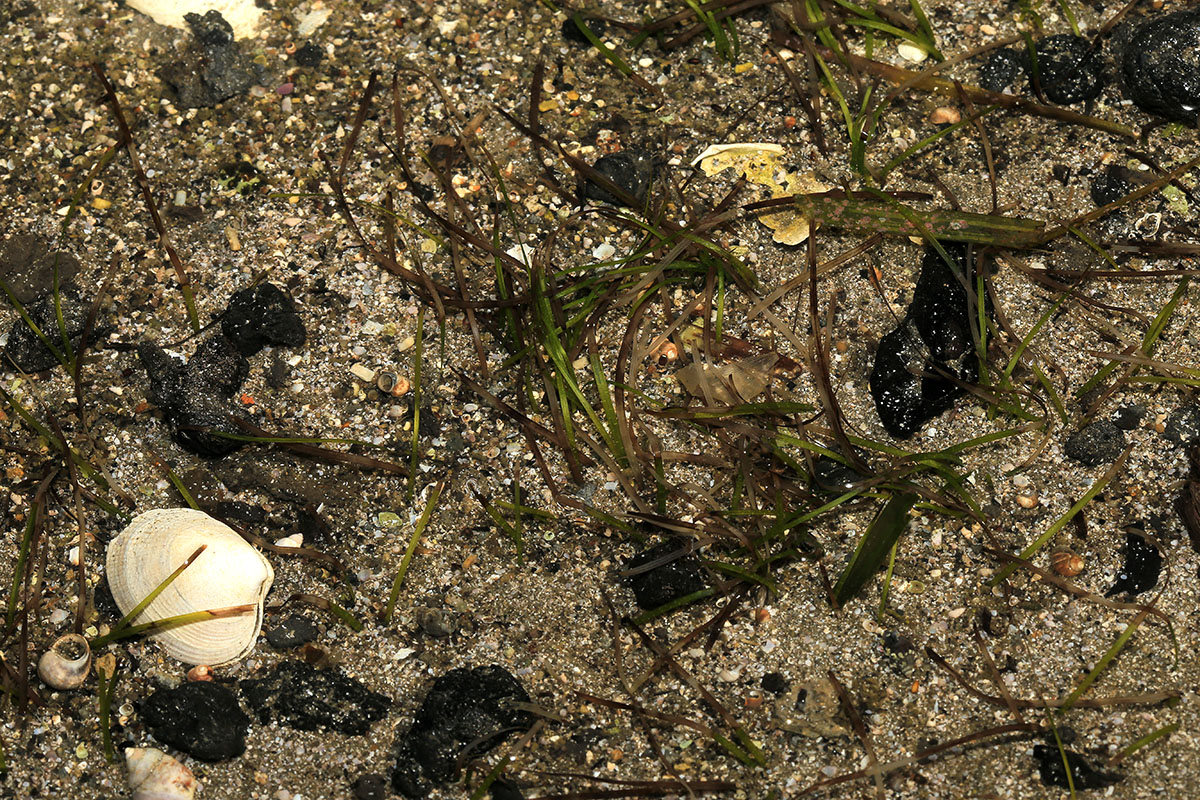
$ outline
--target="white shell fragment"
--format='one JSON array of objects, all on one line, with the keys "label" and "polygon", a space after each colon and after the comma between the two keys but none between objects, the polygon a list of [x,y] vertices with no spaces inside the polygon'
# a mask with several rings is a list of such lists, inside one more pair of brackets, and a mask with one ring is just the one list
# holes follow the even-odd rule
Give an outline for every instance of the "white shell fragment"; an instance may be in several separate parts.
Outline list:
[{"label": "white shell fragment", "polygon": [[201,512],[186,508],[150,510],[136,517],[121,534],[109,543],[107,551],[107,573],[112,594],[122,613],[127,615],[202,545],[207,549],[133,620],[134,625],[193,612],[243,605],[253,606],[249,613],[206,620],[169,629],[152,635],[172,656],[185,663],[217,666],[239,660],[253,649],[263,618],[263,602],[273,581],[273,570],[266,559],[231,528]]},{"label": "white shell fragment", "polygon": [[208,10],[216,10],[231,25],[236,39],[252,38],[257,36],[263,12],[257,5],[255,0],[126,0],[128,6],[149,16],[158,24],[188,30],[184,15],[188,13],[195,13],[203,16]]},{"label": "white shell fragment", "polygon": [[129,783],[133,800],[192,800],[199,785],[188,767],[160,750],[149,748],[129,748],[125,752]]}]

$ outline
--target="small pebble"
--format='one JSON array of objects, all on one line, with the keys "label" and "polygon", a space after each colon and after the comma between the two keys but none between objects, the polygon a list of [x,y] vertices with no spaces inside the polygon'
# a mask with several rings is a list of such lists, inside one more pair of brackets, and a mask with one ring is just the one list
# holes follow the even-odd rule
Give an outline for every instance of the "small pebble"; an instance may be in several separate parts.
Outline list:
[{"label": "small pebble", "polygon": [[1099,420],[1088,425],[1071,435],[1065,444],[1064,451],[1067,456],[1089,467],[1093,467],[1114,462],[1121,454],[1126,446],[1125,433],[1112,422],[1108,420]]},{"label": "small pebble", "polygon": [[1172,412],[1167,419],[1163,434],[1171,442],[1187,447],[1200,443],[1200,406],[1193,405],[1181,407]]},{"label": "small pebble", "polygon": [[1038,504],[1038,498],[1033,495],[1019,495],[1017,498],[1017,502],[1022,508],[1029,509],[1035,508]]},{"label": "small pebble", "polygon": [[363,364],[355,364],[350,368],[350,372],[357,378],[365,383],[374,383],[376,376],[376,372]]}]

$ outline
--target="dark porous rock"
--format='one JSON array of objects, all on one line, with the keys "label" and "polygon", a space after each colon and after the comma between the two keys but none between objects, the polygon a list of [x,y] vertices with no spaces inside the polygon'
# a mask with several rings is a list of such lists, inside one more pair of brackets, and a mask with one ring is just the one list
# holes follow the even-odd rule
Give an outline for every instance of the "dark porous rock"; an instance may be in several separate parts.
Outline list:
[{"label": "dark porous rock", "polygon": [[375,773],[366,773],[355,780],[352,786],[353,793],[355,800],[386,800],[391,793],[385,776]]},{"label": "dark porous rock", "polygon": [[260,71],[251,59],[238,48],[235,42],[232,28],[216,10],[211,10],[202,16],[194,13],[186,13],[183,18],[191,28],[194,42],[180,54],[179,60],[161,69],[158,74],[176,93],[178,104],[185,108],[212,107],[224,100],[243,93],[261,78]]},{"label": "dark porous rock", "polygon": [[[57,311],[53,297],[46,297],[24,306],[28,316],[59,353],[66,357],[58,320],[58,310],[61,310],[63,324],[73,353],[78,351],[90,308],[73,285],[60,288]],[[58,365],[59,361],[54,353],[22,318],[18,316],[9,331],[8,339],[0,362],[7,364],[10,358],[23,372],[34,373],[50,369]],[[106,325],[96,325],[89,337],[89,342],[94,342],[107,335],[110,327]]]},{"label": "dark porous rock", "polygon": [[1164,436],[1174,443],[1189,447],[1195,444],[1200,444],[1200,406],[1192,405],[1178,408],[1169,415],[1164,431]]},{"label": "dark porous rock", "polygon": [[1192,8],[1152,19],[1138,27],[1129,38],[1123,52],[1122,73],[1127,97],[1145,111],[1172,120],[1194,125],[1200,117],[1200,9]]},{"label": "dark porous rock", "polygon": [[1090,186],[1090,197],[1098,208],[1117,201],[1134,191],[1136,184],[1131,178],[1131,171],[1127,168],[1110,166],[1092,178]]},{"label": "dark porous rock", "polygon": [[978,364],[971,337],[973,291],[969,294],[965,286],[974,286],[974,259],[963,245],[947,243],[943,245],[950,262],[933,248],[926,249],[913,299],[906,316],[899,326],[880,340],[869,382],[872,395],[881,421],[893,436],[904,439],[916,432],[924,423],[951,408],[965,390],[962,385],[973,383],[978,379]]},{"label": "dark porous rock", "polygon": [[283,725],[300,730],[311,731],[326,729],[349,735],[361,735],[367,732],[371,724],[385,716],[391,704],[388,698],[367,688],[364,684],[335,668],[317,669],[305,662],[290,660],[279,663],[267,678],[240,681],[240,685],[249,705],[263,722],[276,721]]},{"label": "dark porous rock", "polygon": [[159,690],[139,704],[139,714],[157,740],[181,750],[202,761],[214,762],[239,756],[245,751],[244,738],[251,722],[240,706],[234,693],[218,683],[206,681],[184,682],[176,688]]},{"label": "dark porous rock", "polygon": [[1089,467],[1094,467],[1113,462],[1120,456],[1126,445],[1125,432],[1108,420],[1099,420],[1089,424],[1072,434],[1065,443],[1064,450],[1067,456]]},{"label": "dark porous rock", "polygon": [[1125,531],[1126,539],[1123,551],[1124,562],[1112,587],[1105,592],[1106,597],[1121,595],[1135,595],[1146,591],[1157,585],[1163,562],[1162,556],[1156,544],[1140,527],[1132,526]]},{"label": "dark porous rock", "polygon": [[1056,746],[1039,744],[1034,747],[1033,753],[1041,781],[1044,785],[1079,790],[1101,789],[1112,785],[1122,780],[1124,776],[1095,768],[1082,756],[1070,750],[1065,751],[1067,764],[1070,769],[1071,775],[1070,782],[1063,761],[1063,752]]},{"label": "dark porous rock", "polygon": [[238,449],[244,443],[223,435],[242,435],[243,431],[230,418],[236,413],[229,400],[231,394],[228,390],[232,376],[228,370],[236,368],[231,363],[219,368],[213,360],[202,360],[198,369],[190,369],[191,365],[175,359],[153,343],[143,342],[138,345],[137,352],[149,379],[148,399],[163,412],[177,442],[189,451],[203,456],[218,457]]},{"label": "dark porous rock", "polygon": [[299,66],[311,68],[319,65],[325,54],[324,49],[312,42],[307,42],[292,54],[291,59],[296,62]]},{"label": "dark porous rock", "polygon": [[1112,420],[1115,425],[1122,430],[1127,431],[1133,430],[1139,426],[1144,418],[1146,413],[1146,407],[1139,404],[1133,404],[1120,407],[1113,413]]},{"label": "dark porous rock", "polygon": [[1094,100],[1102,91],[1108,78],[1104,60],[1088,39],[1068,34],[1059,34],[1039,40],[1036,45],[1036,69],[1029,68],[1031,87],[1036,79],[1044,96],[1052,103],[1067,105]]},{"label": "dark porous rock", "polygon": [[[654,609],[704,589],[707,585],[702,566],[693,554],[689,553],[679,557],[671,557],[682,549],[681,542],[664,541],[634,556],[626,565],[626,572],[638,606],[644,609]],[[647,565],[661,561],[658,565],[645,569]]]},{"label": "dark porous rock", "polygon": [[484,752],[499,744],[511,734],[528,730],[533,724],[533,714],[513,705],[530,702],[530,697],[515,677],[498,664],[470,669],[453,669],[437,679],[416,713],[412,727],[396,741],[396,763],[392,776],[393,789],[409,798],[425,798],[434,786],[446,783],[457,775],[463,756]]},{"label": "dark porous rock", "polygon": [[282,650],[296,648],[315,640],[319,634],[319,630],[315,623],[303,616],[294,614],[289,616],[280,622],[277,626],[266,632],[265,636],[268,642],[272,647]]},{"label": "dark porous rock", "polygon": [[263,283],[239,291],[233,295],[222,318],[221,328],[224,334],[244,356],[251,356],[267,346],[301,347],[307,339],[304,324],[291,297],[273,284]]},{"label": "dark porous rock", "polygon": [[1005,91],[1015,85],[1018,79],[1025,71],[1027,60],[1019,51],[1009,49],[993,50],[979,69],[979,86],[987,91],[998,92]]},{"label": "dark porous rock", "polygon": [[596,161],[592,168],[633,199],[633,206],[611,193],[608,189],[589,179],[582,181],[581,194],[584,199],[620,206],[641,207],[645,205],[656,170],[655,160],[651,154],[643,151],[631,149],[603,156]]},{"label": "dark porous rock", "polygon": [[[568,18],[562,24],[561,30],[564,40],[573,43],[591,46],[591,42],[573,18]],[[585,18],[581,17],[580,21],[597,39],[603,39],[608,25],[603,19],[595,18]]]},{"label": "dark porous rock", "polygon": [[[21,304],[26,306],[53,292],[55,284],[55,270],[57,269],[57,282],[60,287],[66,286],[78,274],[80,265],[77,259],[67,252],[54,249],[48,239],[34,234],[16,234],[0,243],[0,278]],[[7,296],[0,293],[0,303],[7,303]]]}]

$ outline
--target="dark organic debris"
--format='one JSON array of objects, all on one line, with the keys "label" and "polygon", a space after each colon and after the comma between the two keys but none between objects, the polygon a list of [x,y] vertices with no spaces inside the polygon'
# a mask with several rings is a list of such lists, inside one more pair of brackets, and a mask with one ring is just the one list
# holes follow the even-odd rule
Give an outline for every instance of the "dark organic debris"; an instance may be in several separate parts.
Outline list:
[{"label": "dark organic debris", "polygon": [[358,777],[352,785],[353,793],[355,800],[386,800],[391,793],[385,776],[375,773],[366,773]]},{"label": "dark organic debris", "polygon": [[310,620],[302,615],[293,614],[284,619],[277,625],[265,634],[267,641],[272,647],[282,650],[295,648],[315,640],[319,634],[319,628]]},{"label": "dark organic debris", "polygon": [[1131,169],[1117,166],[1109,166],[1103,171],[1093,177],[1090,186],[1090,197],[1098,207],[1104,206],[1114,202],[1131,193],[1136,187],[1135,182],[1131,178]]},{"label": "dark organic debris", "polygon": [[248,56],[242,53],[235,43],[232,28],[217,11],[211,10],[202,16],[193,13],[184,14],[184,18],[192,30],[194,42],[180,54],[179,60],[161,69],[158,74],[176,93],[179,106],[185,108],[212,107],[224,100],[243,93],[261,78],[261,71]]},{"label": "dark organic debris", "polygon": [[[53,291],[55,283],[55,268],[58,272],[57,279],[59,287],[68,285],[78,273],[80,266],[78,260],[67,252],[53,249],[50,240],[34,234],[18,234],[10,237],[0,244],[0,277],[22,305],[28,305]],[[0,303],[7,303],[7,297],[0,292]]]},{"label": "dark organic debris", "polygon": [[[656,170],[655,161],[652,155],[644,151],[631,149],[603,156],[597,160],[593,166],[595,170],[633,198],[638,208],[645,205]],[[605,188],[589,179],[582,181],[581,194],[584,199],[620,206],[628,205]]]},{"label": "dark organic debris", "polygon": [[[693,554],[689,553],[647,570],[632,574],[629,579],[638,606],[644,609],[654,609],[704,589],[707,585],[702,566]],[[626,570],[634,570],[671,555],[681,549],[680,543],[675,541],[665,541],[636,555],[626,564]]]},{"label": "dark organic debris", "polygon": [[323,58],[325,53],[324,49],[312,42],[307,42],[292,54],[291,59],[301,66],[310,68],[318,66]]},{"label": "dark organic debris", "polygon": [[1164,435],[1168,440],[1186,447],[1200,443],[1200,406],[1191,405],[1181,407],[1172,412],[1167,419],[1164,431]]},{"label": "dark organic debris", "polygon": [[1126,530],[1126,542],[1123,550],[1124,562],[1117,574],[1117,579],[1111,588],[1104,593],[1106,597],[1121,595],[1135,595],[1153,588],[1158,582],[1163,562],[1162,556],[1154,541],[1138,528],[1132,527]]},{"label": "dark organic debris", "polygon": [[[228,401],[233,393],[226,390],[240,372],[244,379],[248,365],[244,370],[233,360],[222,365],[211,358],[221,349],[215,344],[208,350],[210,358],[193,367],[172,357],[152,342],[138,344],[138,354],[149,380],[148,399],[164,413],[176,440],[186,449],[197,454],[214,457],[224,455],[240,447],[242,443],[220,434],[240,435],[241,431],[230,418],[234,412]],[[215,336],[205,341],[226,341],[223,336]],[[207,344],[202,342],[196,354]],[[230,346],[229,351],[241,358]]]},{"label": "dark organic debris", "polygon": [[1176,121],[1195,125],[1200,114],[1200,9],[1187,9],[1150,20],[1138,27],[1129,38],[1122,56],[1122,73],[1127,96],[1144,111]]},{"label": "dark organic debris", "polygon": [[149,398],[165,415],[176,441],[191,452],[210,457],[223,456],[244,444],[233,437],[245,433],[233,419],[242,413],[234,410],[230,400],[239,390],[249,371],[248,357],[269,344],[301,346],[306,338],[304,326],[290,298],[273,285],[264,284],[235,293],[223,317],[220,332],[210,335],[198,345],[191,359],[185,363],[171,357],[155,344],[147,342],[139,344],[137,352],[149,379]]},{"label": "dark organic debris", "polygon": [[965,390],[961,385],[975,382],[978,378],[978,365],[972,342],[972,293],[968,295],[967,286],[974,286],[974,264],[963,244],[944,243],[944,248],[955,266],[953,270],[933,247],[926,249],[913,300],[902,323],[881,339],[870,378],[870,388],[881,422],[894,437],[905,438],[916,432],[924,423],[951,408]]},{"label": "dark organic debris", "polygon": [[[53,368],[59,363],[54,354],[21,317],[17,317],[9,331],[8,340],[3,352],[5,364],[10,358],[23,372],[34,373]],[[78,351],[89,311],[89,304],[84,302],[79,291],[73,285],[60,288],[58,306],[61,311],[63,324],[73,352]],[[24,306],[25,312],[43,334],[63,356],[67,355],[63,342],[58,320],[58,314],[53,297],[45,297]],[[89,340],[94,342],[98,338],[107,335],[108,327],[104,326],[93,330]]]},{"label": "dark organic debris", "polygon": [[[567,42],[591,46],[591,42],[571,17],[563,22],[561,29],[563,37]],[[596,38],[603,39],[607,29],[607,24],[603,19],[595,18],[580,18],[584,25]]]},{"label": "dark organic debris", "polygon": [[244,738],[251,721],[241,708],[234,693],[220,684],[206,681],[185,682],[174,689],[159,690],[139,704],[139,714],[157,740],[186,752],[199,760],[213,762],[241,755],[245,749]]},{"label": "dark organic debris", "polygon": [[1068,783],[1067,771],[1064,765],[1062,752],[1055,746],[1038,744],[1034,746],[1033,755],[1043,785],[1066,788],[1073,786],[1075,790],[1086,790],[1104,788],[1119,782],[1124,776],[1117,773],[1105,772],[1094,767],[1082,756],[1070,750],[1065,751],[1066,761],[1070,768],[1071,779]]},{"label": "dark organic debris", "polygon": [[1098,420],[1087,425],[1070,436],[1064,446],[1064,451],[1067,456],[1089,467],[1093,467],[1111,463],[1120,456],[1126,445],[1125,432],[1110,420]]},{"label": "dark organic debris", "polygon": [[398,739],[396,747],[396,765],[392,775],[393,788],[408,798],[425,798],[434,786],[452,780],[460,768],[462,757],[491,749],[512,733],[529,729],[534,719],[528,711],[512,707],[512,703],[530,703],[530,697],[515,677],[497,664],[473,669],[454,669],[437,679],[416,714],[412,727]]},{"label": "dark organic debris", "polygon": [[242,196],[249,196],[267,184],[267,176],[252,163],[246,160],[240,160],[223,164],[218,171],[216,182],[223,190],[234,192]]},{"label": "dark organic debris", "polygon": [[222,319],[222,332],[244,356],[253,355],[268,345],[294,348],[302,346],[306,339],[306,330],[293,300],[275,285],[266,282],[235,292]]},{"label": "dark organic debris", "polygon": [[780,672],[769,672],[764,674],[761,680],[761,685],[763,689],[772,693],[772,694],[779,695],[787,691],[789,683],[785,676]]},{"label": "dark organic debris", "polygon": [[1040,39],[1035,46],[1036,69],[1027,64],[1032,86],[1035,76],[1044,96],[1050,101],[1060,105],[1066,105],[1094,100],[1101,93],[1108,79],[1107,70],[1098,49],[1094,49],[1088,39],[1068,34],[1059,34]]},{"label": "dark organic debris", "polygon": [[291,660],[280,663],[267,678],[240,681],[240,685],[248,703],[262,722],[276,721],[291,728],[309,731],[326,729],[349,735],[364,735],[372,723],[384,717],[391,704],[388,698],[369,689],[359,681],[346,675],[337,668],[317,669],[305,662]]}]

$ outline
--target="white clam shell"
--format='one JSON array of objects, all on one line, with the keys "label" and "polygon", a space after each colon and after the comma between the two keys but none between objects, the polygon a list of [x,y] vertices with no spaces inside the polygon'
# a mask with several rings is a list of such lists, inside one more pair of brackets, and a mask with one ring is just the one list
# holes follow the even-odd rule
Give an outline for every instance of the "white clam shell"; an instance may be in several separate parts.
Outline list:
[{"label": "white clam shell", "polygon": [[124,752],[133,800],[192,800],[199,784],[189,768],[174,758],[159,750],[151,748],[129,748]]},{"label": "white clam shell", "polygon": [[252,604],[252,612],[189,624],[152,634],[172,656],[186,663],[216,666],[239,660],[253,649],[263,618],[263,602],[275,576],[267,559],[232,529],[202,512],[186,508],[157,509],[140,514],[108,545],[106,566],[110,590],[123,615],[129,613],[202,545],[208,548],[161,593],[132,623],[143,623],[197,611]]}]

